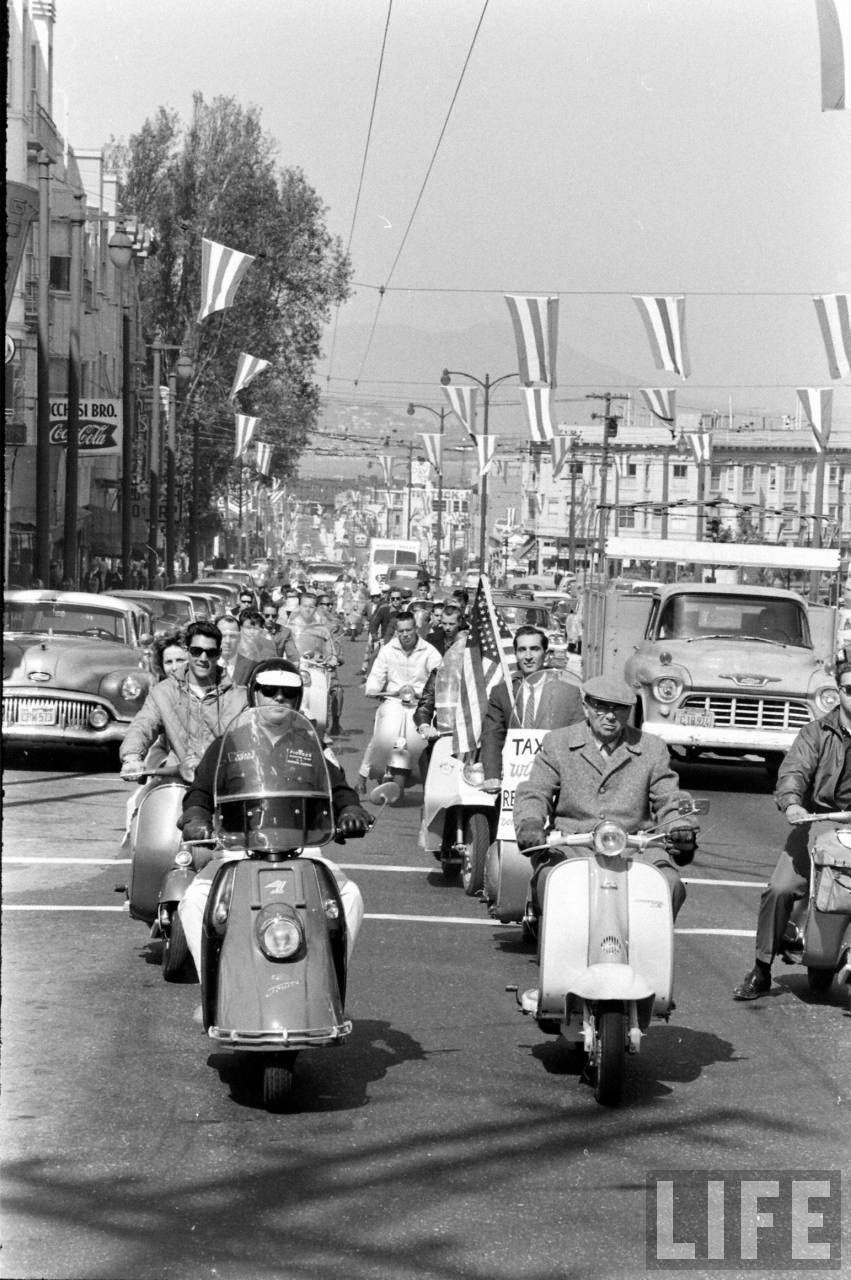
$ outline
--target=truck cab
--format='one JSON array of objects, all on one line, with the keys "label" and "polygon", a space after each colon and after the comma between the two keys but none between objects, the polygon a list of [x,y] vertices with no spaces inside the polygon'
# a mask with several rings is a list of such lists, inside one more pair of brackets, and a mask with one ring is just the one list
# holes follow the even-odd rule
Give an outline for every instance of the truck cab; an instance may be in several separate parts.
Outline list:
[{"label": "truck cab", "polygon": [[586,608],[586,676],[605,670],[621,674],[637,693],[636,724],[664,739],[678,758],[759,756],[773,773],[801,727],[835,707],[838,696],[831,668],[835,622],[833,609],[810,606],[795,592],[772,588],[689,582],[655,585],[648,595],[596,590]]}]

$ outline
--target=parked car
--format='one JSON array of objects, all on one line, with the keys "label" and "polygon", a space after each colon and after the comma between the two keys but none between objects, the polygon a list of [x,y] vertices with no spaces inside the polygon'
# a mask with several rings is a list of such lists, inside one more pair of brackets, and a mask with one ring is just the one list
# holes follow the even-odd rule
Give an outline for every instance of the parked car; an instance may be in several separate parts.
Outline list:
[{"label": "parked car", "polygon": [[35,590],[7,591],[4,601],[4,626],[2,730],[5,743],[33,747],[62,743],[91,746],[109,746],[121,742],[129,723],[142,704],[155,679],[148,668],[147,646],[153,637],[145,629],[149,614],[134,601],[105,594]]},{"label": "parked car", "polygon": [[210,591],[192,590],[187,589],[184,583],[171,588],[165,588],[169,591],[173,590],[176,594],[188,596],[193,605],[196,619],[211,620],[221,612],[221,598]]},{"label": "parked car", "polygon": [[173,590],[179,591],[185,588],[196,588],[214,594],[220,598],[222,607],[219,612],[225,612],[238,605],[241,587],[236,582],[210,578],[196,583],[174,584]]},{"label": "parked car", "polygon": [[337,562],[313,560],[308,562],[304,568],[304,574],[307,582],[319,588],[331,587],[335,583],[342,573],[342,565]]},{"label": "parked car", "polygon": [[214,581],[223,581],[235,583],[239,587],[247,587],[252,590],[255,588],[254,575],[248,570],[231,567],[224,569],[211,569],[204,572],[204,579],[208,577]]},{"label": "parked car", "polygon": [[194,605],[189,595],[167,590],[138,590],[121,588],[110,593],[117,597],[133,600],[148,610],[153,622],[153,631],[156,636],[184,628],[197,617]]}]

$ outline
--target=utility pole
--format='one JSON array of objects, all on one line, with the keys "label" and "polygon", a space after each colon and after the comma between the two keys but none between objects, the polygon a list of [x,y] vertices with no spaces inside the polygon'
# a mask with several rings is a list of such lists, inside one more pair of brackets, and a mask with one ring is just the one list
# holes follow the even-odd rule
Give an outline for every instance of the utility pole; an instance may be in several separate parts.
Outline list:
[{"label": "utility pole", "polygon": [[605,560],[608,514],[606,501],[607,497],[607,474],[610,440],[616,436],[621,415],[612,415],[611,408],[613,401],[628,401],[629,397],[625,395],[617,395],[607,392],[587,394],[585,398],[605,401],[605,409],[603,414],[591,413],[592,420],[602,419],[604,423],[601,462],[600,487],[600,527],[598,551],[598,574],[605,576]]}]

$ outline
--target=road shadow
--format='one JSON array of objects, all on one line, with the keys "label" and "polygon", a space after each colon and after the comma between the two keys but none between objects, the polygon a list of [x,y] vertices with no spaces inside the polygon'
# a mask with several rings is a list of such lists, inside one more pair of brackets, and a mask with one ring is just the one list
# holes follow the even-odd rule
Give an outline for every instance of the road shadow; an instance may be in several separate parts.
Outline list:
[{"label": "road shadow", "polygon": [[851,987],[834,981],[827,990],[817,991],[811,988],[806,973],[799,971],[775,973],[771,996],[779,996],[789,993],[803,1004],[810,1006],[822,1006],[842,1009],[847,1014],[851,1014]]}]

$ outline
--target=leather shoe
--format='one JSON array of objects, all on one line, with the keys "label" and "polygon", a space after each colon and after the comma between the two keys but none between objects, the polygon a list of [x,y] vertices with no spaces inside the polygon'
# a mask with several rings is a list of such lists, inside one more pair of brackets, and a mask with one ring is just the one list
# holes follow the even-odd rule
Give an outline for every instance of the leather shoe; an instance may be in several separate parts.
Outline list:
[{"label": "leather shoe", "polygon": [[733,995],[734,1000],[741,1001],[751,1001],[769,993],[772,984],[771,976],[755,966],[746,976],[740,985],[735,988]]}]

